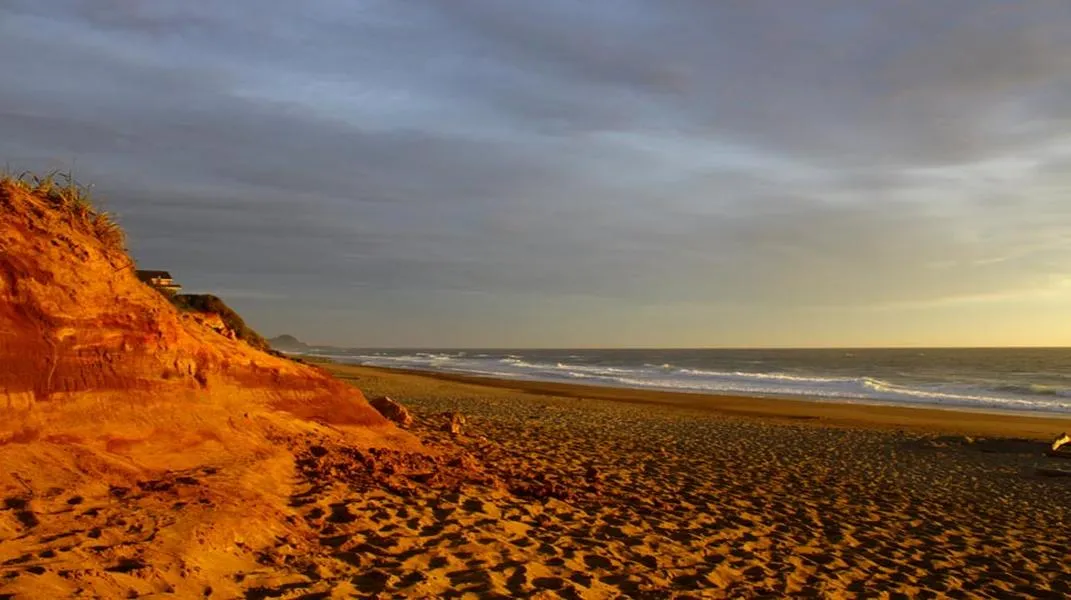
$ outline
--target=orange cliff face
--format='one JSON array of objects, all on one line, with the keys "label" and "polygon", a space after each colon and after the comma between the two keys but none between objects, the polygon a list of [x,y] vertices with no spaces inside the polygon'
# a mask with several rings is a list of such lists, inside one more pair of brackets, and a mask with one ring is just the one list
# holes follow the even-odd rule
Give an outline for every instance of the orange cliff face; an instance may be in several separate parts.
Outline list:
[{"label": "orange cliff face", "polygon": [[[59,539],[64,542],[26,576],[0,579],[0,597],[66,597],[77,592],[106,597],[165,592],[193,598],[212,588],[223,597],[241,596],[236,573],[257,572],[265,551],[287,538],[295,554],[315,547],[316,535],[294,513],[291,499],[309,484],[300,465],[312,455],[332,459],[369,452],[407,457],[425,450],[411,435],[396,428],[371,407],[360,392],[316,368],[267,354],[233,338],[214,316],[179,312],[166,298],[137,279],[116,227],[75,198],[0,178],[0,465],[0,564],[18,563]],[[125,575],[129,565],[140,565],[135,574]]]},{"label": "orange cliff face", "polygon": [[202,316],[180,313],[167,299],[135,278],[133,262],[123,249],[99,234],[91,213],[78,212],[43,194],[11,181],[0,184],[0,453],[34,442],[64,446],[122,468],[171,468],[258,452],[268,439],[313,432],[347,436],[366,445],[403,446],[415,443],[372,409],[359,391],[336,380],[319,369],[261,352],[212,328]]}]

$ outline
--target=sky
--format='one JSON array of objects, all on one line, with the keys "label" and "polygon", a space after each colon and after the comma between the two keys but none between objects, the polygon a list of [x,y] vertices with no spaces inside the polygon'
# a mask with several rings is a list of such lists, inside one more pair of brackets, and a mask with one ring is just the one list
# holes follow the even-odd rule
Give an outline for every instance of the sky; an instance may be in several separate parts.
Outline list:
[{"label": "sky", "polygon": [[127,230],[130,249],[141,268],[170,270],[188,292],[216,293],[265,335],[289,333],[312,343],[367,347],[789,347],[1071,345],[1071,3],[1065,1],[743,1],[384,1],[7,0],[0,4],[0,156],[11,170],[71,168]]}]

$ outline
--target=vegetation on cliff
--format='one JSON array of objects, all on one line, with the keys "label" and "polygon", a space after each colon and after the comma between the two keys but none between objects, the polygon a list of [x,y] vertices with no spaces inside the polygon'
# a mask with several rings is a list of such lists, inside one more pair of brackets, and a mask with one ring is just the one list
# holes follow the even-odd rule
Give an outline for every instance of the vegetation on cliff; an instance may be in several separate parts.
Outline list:
[{"label": "vegetation on cliff", "polygon": [[[77,182],[71,172],[53,171],[42,176],[28,172],[24,172],[18,175],[7,173],[0,175],[0,186],[10,189],[17,189],[30,196],[45,202],[47,208],[51,208],[69,216],[79,225],[92,233],[106,248],[125,251],[125,234],[112,215],[95,207],[92,202],[91,187]],[[10,202],[11,194],[0,194],[0,202]]]},{"label": "vegetation on cliff", "polygon": [[186,311],[217,314],[228,328],[233,332],[237,338],[260,350],[269,351],[269,343],[254,330],[246,325],[243,319],[219,297],[209,294],[178,294],[170,296],[172,303],[182,311]]}]

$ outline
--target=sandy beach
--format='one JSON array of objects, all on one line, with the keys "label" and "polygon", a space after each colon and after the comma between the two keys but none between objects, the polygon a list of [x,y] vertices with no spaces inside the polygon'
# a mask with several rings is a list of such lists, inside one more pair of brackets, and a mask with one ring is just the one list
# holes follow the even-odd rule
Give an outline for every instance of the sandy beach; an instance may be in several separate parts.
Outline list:
[{"label": "sandy beach", "polygon": [[[280,454],[251,471],[232,464],[171,470],[118,483],[9,496],[0,515],[0,597],[405,598],[1010,598],[1065,598],[1071,591],[1067,530],[1071,500],[1071,477],[1039,477],[1034,468],[1071,461],[1044,457],[1045,442],[1064,429],[1067,420],[762,399],[732,398],[462,378],[327,364],[333,375],[364,390],[368,397],[390,396],[414,413],[409,431],[423,443],[419,451],[362,448],[326,432],[284,442],[292,460]],[[245,497],[255,489],[279,495],[279,509]]]},{"label": "sandy beach", "polygon": [[[450,489],[417,488],[403,495],[377,490],[330,506],[312,496],[302,512],[342,551],[359,558],[367,577],[356,585],[361,592],[413,597],[717,598],[724,597],[1065,597],[1071,590],[1066,530],[1071,504],[1071,479],[1035,476],[1045,443],[1067,424],[1064,420],[942,411],[684,395],[422,375],[359,367],[331,366],[335,375],[360,386],[369,396],[388,395],[414,410],[418,420],[412,430],[434,447],[458,446],[494,480],[488,485],[466,483]],[[462,435],[443,433],[444,413],[457,411],[468,419]],[[330,515],[343,509],[354,518],[342,524]]]}]

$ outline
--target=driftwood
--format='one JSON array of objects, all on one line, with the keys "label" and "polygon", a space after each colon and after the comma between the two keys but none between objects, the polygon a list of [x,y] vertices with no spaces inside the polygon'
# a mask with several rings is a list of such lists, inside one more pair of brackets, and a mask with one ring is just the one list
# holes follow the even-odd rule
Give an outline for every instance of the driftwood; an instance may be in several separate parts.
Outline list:
[{"label": "driftwood", "polygon": [[1047,455],[1058,458],[1071,458],[1071,435],[1065,432],[1056,438],[1051,445],[1049,450],[1047,451]]}]

